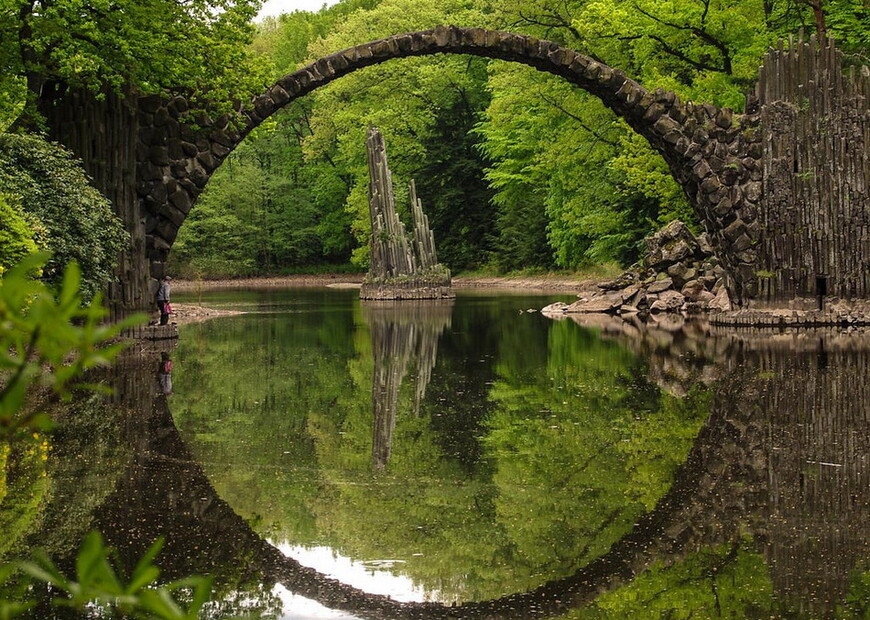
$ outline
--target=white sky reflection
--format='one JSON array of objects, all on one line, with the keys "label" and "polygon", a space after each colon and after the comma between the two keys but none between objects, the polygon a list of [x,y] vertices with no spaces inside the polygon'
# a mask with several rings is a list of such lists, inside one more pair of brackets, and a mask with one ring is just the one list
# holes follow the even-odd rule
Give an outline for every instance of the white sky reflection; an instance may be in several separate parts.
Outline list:
[{"label": "white sky reflection", "polygon": [[325,5],[330,5],[335,4],[338,0],[266,0],[263,4],[260,11],[257,16],[258,20],[268,16],[277,16],[283,13],[289,13],[296,10],[303,10],[315,12],[320,10]]},{"label": "white sky reflection", "polygon": [[[388,569],[400,561],[387,559],[369,562],[360,562],[339,554],[329,547],[303,547],[268,541],[286,556],[296,560],[306,567],[313,568],[322,574],[369,593],[389,596],[396,601],[405,602],[432,600],[435,593],[428,593],[407,577],[393,574]],[[294,594],[278,584],[273,591],[283,602],[284,613],[281,620],[355,620],[356,616],[329,609],[312,600]]]}]

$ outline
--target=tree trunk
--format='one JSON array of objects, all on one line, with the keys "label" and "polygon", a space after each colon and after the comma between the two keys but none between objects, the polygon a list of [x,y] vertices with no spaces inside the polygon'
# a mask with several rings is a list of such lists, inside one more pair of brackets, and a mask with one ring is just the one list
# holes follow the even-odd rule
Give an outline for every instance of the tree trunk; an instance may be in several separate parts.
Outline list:
[{"label": "tree trunk", "polygon": [[826,24],[825,15],[822,6],[823,0],[808,0],[809,5],[811,6],[813,10],[817,34],[820,42],[824,41],[826,37]]}]

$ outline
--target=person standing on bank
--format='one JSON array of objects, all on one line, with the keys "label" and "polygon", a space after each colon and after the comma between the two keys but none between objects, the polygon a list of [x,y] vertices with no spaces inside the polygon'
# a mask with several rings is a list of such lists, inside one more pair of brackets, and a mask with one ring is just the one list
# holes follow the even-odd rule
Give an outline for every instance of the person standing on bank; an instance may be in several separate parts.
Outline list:
[{"label": "person standing on bank", "polygon": [[166,275],[160,284],[156,296],[156,301],[160,314],[160,325],[165,325],[168,323],[171,312],[170,299],[170,282],[172,278]]}]

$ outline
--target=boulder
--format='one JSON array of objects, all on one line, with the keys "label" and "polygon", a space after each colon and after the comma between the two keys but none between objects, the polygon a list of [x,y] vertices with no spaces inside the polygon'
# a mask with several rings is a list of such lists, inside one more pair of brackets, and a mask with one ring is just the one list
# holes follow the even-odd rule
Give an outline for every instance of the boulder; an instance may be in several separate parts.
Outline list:
[{"label": "boulder", "polygon": [[653,294],[668,290],[672,288],[674,284],[672,279],[668,278],[664,278],[664,279],[656,281],[650,284],[647,288],[647,292]]},{"label": "boulder", "polygon": [[615,279],[610,281],[602,282],[597,285],[600,289],[607,290],[622,290],[634,284],[637,280],[637,275],[630,270],[625,272]]},{"label": "boulder", "polygon": [[696,238],[699,248],[700,252],[704,254],[713,254],[713,249],[710,237],[708,233],[704,232]]},{"label": "boulder", "polygon": [[650,312],[671,312],[678,311],[686,301],[684,296],[677,291],[669,290],[661,293],[658,298],[650,307]]},{"label": "boulder", "polygon": [[626,288],[621,291],[623,304],[632,305],[636,305],[642,295],[641,289],[640,285],[635,284]]},{"label": "boulder", "polygon": [[686,281],[680,292],[690,301],[698,301],[698,298],[701,292],[706,292],[706,288],[703,282],[697,279]]},{"label": "boulder", "polygon": [[693,249],[692,245],[682,239],[681,239],[663,246],[661,253],[661,260],[659,264],[664,264],[675,263],[693,255]]},{"label": "boulder", "polygon": [[646,238],[645,243],[647,251],[646,264],[652,267],[670,264],[677,262],[695,253],[699,248],[697,241],[686,225],[676,220],[671,222],[661,230]]},{"label": "boulder", "polygon": [[613,312],[621,306],[623,301],[623,296],[621,292],[616,292],[599,294],[586,298],[582,298],[572,304],[565,309],[565,313],[604,313]]},{"label": "boulder", "polygon": [[684,223],[674,220],[661,230],[645,239],[647,257],[633,265],[617,278],[598,284],[596,289],[578,294],[578,302],[564,309],[546,307],[545,312],[559,312],[584,313],[589,312],[618,313],[630,316],[636,313],[656,312],[703,311],[717,299],[715,311],[731,306],[730,299],[718,295],[723,288],[724,270],[712,251],[711,238],[706,232],[696,238]]},{"label": "boulder", "polygon": [[568,308],[568,304],[563,302],[556,302],[547,306],[541,310],[542,313],[547,314],[564,313],[567,308]]},{"label": "boulder", "polygon": [[721,286],[718,292],[713,299],[708,302],[708,310],[715,312],[727,312],[731,311],[732,307],[731,301],[726,288],[727,287]]},{"label": "boulder", "polygon": [[711,301],[715,298],[714,294],[708,291],[704,290],[699,293],[696,298],[696,301],[700,303],[705,307],[707,307],[710,301]]}]

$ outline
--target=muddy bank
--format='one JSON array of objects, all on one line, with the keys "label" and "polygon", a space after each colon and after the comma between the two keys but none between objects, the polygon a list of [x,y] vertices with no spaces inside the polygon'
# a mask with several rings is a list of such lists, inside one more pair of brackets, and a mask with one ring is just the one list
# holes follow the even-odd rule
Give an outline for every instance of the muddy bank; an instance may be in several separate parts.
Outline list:
[{"label": "muddy bank", "polygon": [[[245,313],[241,311],[210,308],[198,305],[172,302],[172,313],[170,316],[170,323],[174,323],[180,325],[199,322],[218,317],[239,315]],[[156,323],[159,316],[155,312],[154,318],[151,319],[151,323]]]},{"label": "muddy bank", "polygon": [[335,286],[340,287],[360,287],[365,274],[355,274],[291,275],[287,276],[213,280],[191,280],[173,279],[171,289],[175,292],[187,292],[203,290],[230,289],[245,289],[307,287]]},{"label": "muddy bank", "polygon": [[569,292],[578,293],[582,291],[594,289],[601,278],[586,278],[563,276],[541,276],[539,277],[459,277],[453,278],[453,287],[461,289],[523,289],[540,291]]},{"label": "muddy bank", "polygon": [[[312,287],[357,288],[361,286],[365,274],[328,274],[326,275],[303,275],[225,280],[173,280],[172,289],[176,292],[190,292],[223,289],[244,289]],[[585,277],[555,276],[519,277],[454,277],[452,283],[454,288],[463,289],[522,289],[542,291],[577,292],[593,288],[600,279]]]}]

